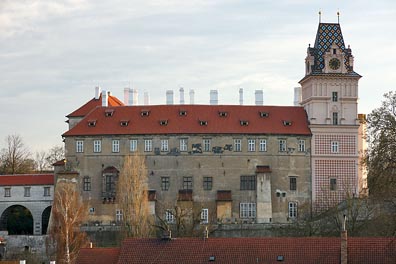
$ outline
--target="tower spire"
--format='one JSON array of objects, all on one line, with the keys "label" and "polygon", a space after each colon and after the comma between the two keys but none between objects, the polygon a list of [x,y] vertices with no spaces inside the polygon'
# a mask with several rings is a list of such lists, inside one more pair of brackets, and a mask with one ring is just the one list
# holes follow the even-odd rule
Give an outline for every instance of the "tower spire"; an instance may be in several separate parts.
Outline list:
[{"label": "tower spire", "polygon": [[321,11],[320,9],[318,13],[319,17],[319,23],[321,23]]},{"label": "tower spire", "polygon": [[340,16],[340,12],[338,11],[337,10],[338,23],[339,25],[340,19],[339,21]]}]

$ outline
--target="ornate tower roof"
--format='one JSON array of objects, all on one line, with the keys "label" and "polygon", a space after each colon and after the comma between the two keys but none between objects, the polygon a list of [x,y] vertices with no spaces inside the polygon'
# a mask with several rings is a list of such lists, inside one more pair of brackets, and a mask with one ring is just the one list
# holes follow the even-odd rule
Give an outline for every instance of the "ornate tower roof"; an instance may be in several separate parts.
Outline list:
[{"label": "ornate tower roof", "polygon": [[316,75],[325,73],[326,61],[325,54],[330,54],[335,47],[340,50],[343,56],[342,66],[345,70],[343,74],[359,76],[353,69],[353,60],[352,51],[349,46],[346,48],[343,37],[340,24],[338,23],[319,23],[315,41],[314,47],[309,46],[307,51],[308,55],[307,59],[310,58],[313,60],[309,65],[306,75]]}]

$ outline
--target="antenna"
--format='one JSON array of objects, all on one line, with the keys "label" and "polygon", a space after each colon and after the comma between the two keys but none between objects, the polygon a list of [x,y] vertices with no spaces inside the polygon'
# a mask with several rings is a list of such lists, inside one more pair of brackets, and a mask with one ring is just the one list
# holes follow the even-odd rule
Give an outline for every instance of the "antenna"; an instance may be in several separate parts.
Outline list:
[{"label": "antenna", "polygon": [[339,23],[340,13],[338,9],[337,13],[338,21],[338,25]]},{"label": "antenna", "polygon": [[320,9],[318,13],[319,15],[319,23],[321,23],[321,11]]}]

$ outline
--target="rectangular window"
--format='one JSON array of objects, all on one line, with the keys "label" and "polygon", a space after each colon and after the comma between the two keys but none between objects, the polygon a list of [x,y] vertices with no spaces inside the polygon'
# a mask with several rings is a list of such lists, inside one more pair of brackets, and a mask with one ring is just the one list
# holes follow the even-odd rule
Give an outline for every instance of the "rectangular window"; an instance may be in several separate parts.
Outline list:
[{"label": "rectangular window", "polygon": [[52,195],[50,193],[50,187],[44,187],[44,196],[48,197],[48,196]]},{"label": "rectangular window", "polygon": [[250,175],[252,176],[241,176],[240,179],[240,190],[256,190],[256,176],[254,175]]},{"label": "rectangular window", "polygon": [[11,188],[10,187],[6,187],[5,189],[4,187],[5,195],[3,196],[7,197],[11,197]]},{"label": "rectangular window", "polygon": [[112,140],[112,152],[114,153],[118,153],[120,150],[119,145],[120,147],[119,142],[119,140]]},{"label": "rectangular window", "polygon": [[94,140],[94,147],[93,151],[94,153],[98,153],[101,152],[101,140]]},{"label": "rectangular window", "polygon": [[116,217],[115,219],[117,223],[118,223],[122,222],[123,218],[123,214],[121,209],[116,209]]},{"label": "rectangular window", "polygon": [[253,152],[255,151],[256,141],[255,139],[248,139],[248,150],[249,152]]},{"label": "rectangular window", "polygon": [[333,125],[338,125],[338,112],[333,112]]},{"label": "rectangular window", "polygon": [[298,151],[301,152],[305,152],[305,140],[299,140],[298,143]]},{"label": "rectangular window", "polygon": [[82,153],[83,151],[83,141],[81,140],[77,140],[76,143],[76,152],[78,153]]},{"label": "rectangular window", "polygon": [[164,152],[165,152],[169,151],[169,143],[168,139],[162,139],[161,142],[161,151]]},{"label": "rectangular window", "polygon": [[210,152],[211,150],[211,140],[209,139],[204,139],[203,141],[204,151],[206,152]]},{"label": "rectangular window", "polygon": [[152,150],[152,140],[150,139],[146,139],[144,140],[145,146],[145,147],[144,151],[147,152],[151,152]]},{"label": "rectangular window", "polygon": [[338,93],[336,92],[332,92],[332,100],[333,102],[337,102],[338,100]]},{"label": "rectangular window", "polygon": [[297,202],[289,202],[288,205],[288,214],[289,218],[295,219],[296,217],[297,219]]},{"label": "rectangular window", "polygon": [[203,177],[203,189],[206,190],[212,190],[213,181],[213,177]]},{"label": "rectangular window", "polygon": [[297,178],[295,177],[289,177],[289,183],[290,191],[296,191],[297,189]]},{"label": "rectangular window", "polygon": [[91,191],[91,180],[89,176],[85,176],[83,179],[83,190],[86,191]]},{"label": "rectangular window", "polygon": [[24,197],[30,197],[30,193],[31,187],[24,187]]},{"label": "rectangular window", "polygon": [[265,139],[260,139],[259,144],[259,151],[262,152],[266,152],[267,150],[267,140]]},{"label": "rectangular window", "polygon": [[131,139],[130,142],[130,152],[136,152],[137,150],[137,145],[138,141],[135,139]]},{"label": "rectangular window", "polygon": [[183,177],[183,189],[188,190],[192,190],[193,183],[192,181],[192,177]]},{"label": "rectangular window", "polygon": [[330,181],[330,190],[332,191],[336,191],[337,189],[337,180],[335,178],[331,178]]},{"label": "rectangular window", "polygon": [[286,152],[287,145],[286,144],[286,140],[281,139],[280,141],[279,139],[279,152]]},{"label": "rectangular window", "polygon": [[175,223],[175,217],[171,209],[167,209],[165,212],[165,220],[168,224],[172,224]]},{"label": "rectangular window", "polygon": [[161,177],[161,190],[164,191],[168,191],[170,186],[170,182],[169,177]]},{"label": "rectangular window", "polygon": [[187,146],[188,142],[187,144],[188,140],[186,139],[180,139],[180,151],[187,151]]},{"label": "rectangular window", "polygon": [[207,220],[209,220],[208,209],[205,208],[201,210],[201,224],[208,224],[209,221]]},{"label": "rectangular window", "polygon": [[234,151],[239,152],[241,152],[241,139],[234,139]]},{"label": "rectangular window", "polygon": [[240,203],[240,218],[255,218],[256,216],[256,203]]},{"label": "rectangular window", "polygon": [[339,142],[337,141],[332,141],[331,144],[331,152],[334,153],[338,153],[339,151]]}]

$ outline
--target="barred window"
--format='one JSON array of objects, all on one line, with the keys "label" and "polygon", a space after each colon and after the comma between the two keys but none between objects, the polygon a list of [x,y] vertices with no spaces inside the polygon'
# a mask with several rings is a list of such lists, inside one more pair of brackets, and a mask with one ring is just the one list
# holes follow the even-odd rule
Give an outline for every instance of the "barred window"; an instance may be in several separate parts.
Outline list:
[{"label": "barred window", "polygon": [[183,177],[183,189],[187,190],[191,190],[193,185],[192,178],[193,177]]},{"label": "barred window", "polygon": [[290,177],[289,179],[289,183],[290,187],[289,185],[291,191],[296,191],[297,189],[297,178],[295,177]]},{"label": "barred window", "polygon": [[240,179],[240,190],[256,190],[256,176],[254,175],[250,175],[252,176],[241,176]]},{"label": "barred window", "polygon": [[212,190],[213,181],[213,177],[204,177],[203,180],[203,189],[206,190]]}]

